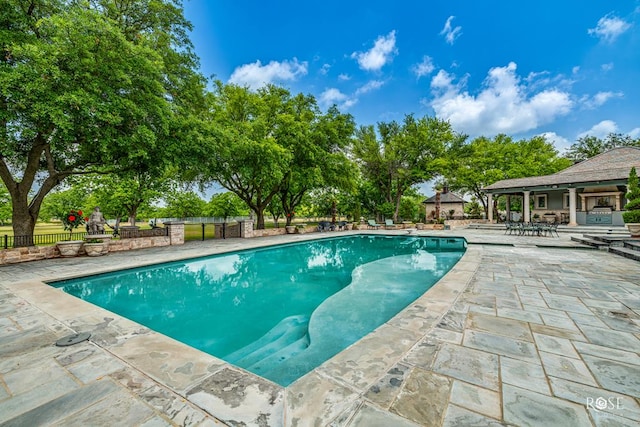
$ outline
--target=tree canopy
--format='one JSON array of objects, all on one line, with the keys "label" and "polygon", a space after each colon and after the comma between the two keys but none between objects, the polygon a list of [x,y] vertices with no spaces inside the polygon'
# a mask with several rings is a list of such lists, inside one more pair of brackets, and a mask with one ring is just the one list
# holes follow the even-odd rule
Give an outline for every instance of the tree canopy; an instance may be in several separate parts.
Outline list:
[{"label": "tree canopy", "polygon": [[279,200],[285,213],[291,214],[308,191],[321,185],[341,185],[346,182],[353,169],[342,150],[349,142],[353,129],[352,117],[340,114],[334,107],[325,114],[321,114],[313,97],[300,94],[293,96],[285,88],[269,85],[252,92],[248,88],[216,82],[215,91],[209,95],[210,113],[206,135],[201,146],[203,161],[191,166],[202,183],[214,181],[236,194],[257,216],[257,228],[264,228],[264,212],[273,200]]},{"label": "tree canopy", "polygon": [[630,136],[615,133],[611,133],[603,139],[593,136],[586,136],[579,138],[574,144],[573,143],[563,156],[573,161],[574,163],[582,161],[617,147],[631,146],[640,147],[640,138],[634,139]]},{"label": "tree canopy", "polygon": [[151,160],[161,162],[164,154],[170,155],[172,148],[180,145],[185,112],[198,106],[205,82],[196,70],[197,60],[186,35],[190,25],[183,17],[179,3],[168,0],[99,0],[83,2],[63,2],[52,0],[33,2],[6,0],[1,15],[3,34],[0,61],[0,175],[12,199],[14,234],[31,236],[44,196],[71,175],[134,169]]},{"label": "tree canopy", "polygon": [[445,155],[449,146],[464,138],[453,131],[449,123],[432,117],[417,119],[412,115],[407,115],[402,123],[393,121],[388,123],[378,123],[377,132],[373,126],[362,127],[358,130],[353,146],[353,151],[361,166],[364,178],[369,181],[374,189],[378,191],[382,202],[391,207],[391,214],[395,222],[398,218],[402,196],[414,185],[432,180],[445,169]]},{"label": "tree canopy", "polygon": [[493,138],[480,137],[473,139],[470,143],[458,146],[450,152],[447,171],[444,176],[450,188],[464,194],[472,195],[481,202],[486,212],[488,208],[483,188],[500,180],[552,174],[571,165],[568,159],[559,157],[558,152],[553,145],[541,136],[515,141],[509,136],[501,134]]}]

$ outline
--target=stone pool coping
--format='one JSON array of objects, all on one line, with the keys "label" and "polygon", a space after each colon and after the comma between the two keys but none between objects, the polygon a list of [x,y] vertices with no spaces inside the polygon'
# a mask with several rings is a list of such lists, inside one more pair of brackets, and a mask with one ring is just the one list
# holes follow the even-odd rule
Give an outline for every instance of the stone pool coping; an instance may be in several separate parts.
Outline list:
[{"label": "stone pool coping", "polygon": [[[10,291],[77,332],[92,332],[91,341],[120,361],[132,367],[196,405],[223,422],[256,425],[266,421],[271,425],[285,425],[308,424],[314,420],[324,424],[331,422],[357,404],[376,383],[412,349],[422,342],[450,309],[468,285],[480,263],[480,248],[468,246],[466,252],[457,264],[437,283],[424,294],[393,318],[363,338],[285,388],[101,308],[67,294],[61,290],[47,285],[45,281],[61,280],[86,274],[78,270],[64,273],[61,269],[52,269],[41,278],[22,281],[4,286]],[[360,232],[320,235],[305,235],[284,239],[253,239],[204,250],[195,256],[205,256],[237,250],[269,246],[281,243],[368,233]],[[129,268],[191,258],[194,254],[164,252],[160,259],[143,256],[128,260],[125,267]],[[92,273],[121,270],[122,266],[103,265]],[[407,419],[399,418],[398,422],[407,423]]]}]

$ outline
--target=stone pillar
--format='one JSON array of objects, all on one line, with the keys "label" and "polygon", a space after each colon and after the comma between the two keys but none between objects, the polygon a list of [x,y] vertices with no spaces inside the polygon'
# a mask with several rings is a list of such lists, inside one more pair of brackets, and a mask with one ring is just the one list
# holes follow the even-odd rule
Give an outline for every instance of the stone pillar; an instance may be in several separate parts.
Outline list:
[{"label": "stone pillar", "polygon": [[576,188],[569,188],[569,211],[570,209],[569,217],[569,221],[568,226],[577,226],[577,217],[576,210],[577,212],[577,207]]},{"label": "stone pillar", "polygon": [[240,228],[240,237],[243,238],[250,238],[254,237],[253,228],[253,220],[249,219],[247,220],[243,220],[239,222]]},{"label": "stone pillar", "polygon": [[531,221],[530,214],[530,191],[523,191],[524,196],[523,199],[523,204],[522,208],[524,217],[524,222],[529,222]]},{"label": "stone pillar", "polygon": [[489,222],[489,223],[493,223],[493,196],[490,192],[487,196],[488,200],[487,201],[487,218]]},{"label": "stone pillar", "polygon": [[184,222],[177,221],[175,222],[167,222],[163,224],[168,228],[168,233],[170,240],[170,245],[180,245],[184,244]]}]

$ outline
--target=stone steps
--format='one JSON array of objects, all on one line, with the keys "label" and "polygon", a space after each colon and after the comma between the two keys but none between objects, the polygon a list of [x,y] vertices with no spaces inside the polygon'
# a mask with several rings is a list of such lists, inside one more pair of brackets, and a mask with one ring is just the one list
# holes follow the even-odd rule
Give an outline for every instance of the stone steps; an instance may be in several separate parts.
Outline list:
[{"label": "stone steps", "polygon": [[599,249],[606,250],[609,248],[609,244],[605,242],[587,237],[583,237],[573,236],[572,235],[571,240],[579,243]]},{"label": "stone steps", "polygon": [[[620,235],[625,236],[629,236],[627,228],[620,226],[595,226],[597,225],[589,226],[586,225],[582,226],[569,226],[562,224],[556,229],[560,233],[583,234],[601,234],[618,236]],[[500,230],[504,231],[506,228],[504,223],[496,224],[472,223],[467,226],[468,229],[489,230]]]},{"label": "stone steps", "polygon": [[603,250],[606,250],[614,254],[638,261],[640,261],[640,238],[633,238],[629,235],[595,234],[584,234],[582,237],[572,236],[570,240],[574,241]]},{"label": "stone steps", "polygon": [[640,250],[635,249],[631,249],[627,247],[611,247],[607,250],[612,253],[631,259],[638,261],[640,261]]}]

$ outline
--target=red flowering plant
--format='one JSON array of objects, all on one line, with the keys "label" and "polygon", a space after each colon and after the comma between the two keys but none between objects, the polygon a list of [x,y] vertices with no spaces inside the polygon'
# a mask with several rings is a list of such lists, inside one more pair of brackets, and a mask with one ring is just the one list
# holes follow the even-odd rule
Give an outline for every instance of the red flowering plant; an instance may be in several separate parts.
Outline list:
[{"label": "red flowering plant", "polygon": [[85,224],[85,220],[82,210],[74,210],[72,209],[62,217],[62,222],[65,230],[69,230],[70,234],[68,240],[71,240],[73,230],[81,225]]}]

